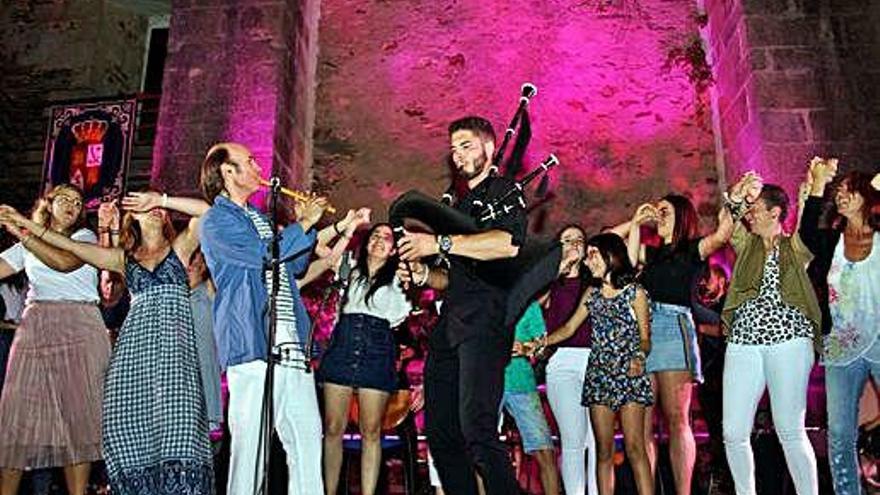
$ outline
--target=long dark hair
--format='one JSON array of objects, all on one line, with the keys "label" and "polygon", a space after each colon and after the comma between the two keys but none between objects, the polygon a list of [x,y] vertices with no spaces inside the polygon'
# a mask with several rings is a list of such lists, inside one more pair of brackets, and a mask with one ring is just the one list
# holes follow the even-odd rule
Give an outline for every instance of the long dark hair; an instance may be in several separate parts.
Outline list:
[{"label": "long dark hair", "polygon": [[[630,261],[628,256],[626,244],[618,235],[611,233],[603,233],[592,237],[586,242],[586,247],[595,247],[599,252],[605,262],[612,286],[616,289],[622,289],[633,281],[635,277],[635,270]],[[602,280],[598,280],[594,278],[594,283],[601,285]]]},{"label": "long dark hair", "polygon": [[[866,173],[859,171],[851,171],[844,175],[838,183],[838,187],[846,185],[849,191],[853,193],[858,193],[863,199],[863,204],[860,213],[865,224],[869,225],[875,231],[880,230],[880,211],[877,210],[880,205],[880,194],[871,184],[872,176]],[[846,224],[846,219],[841,215],[836,212],[836,204],[833,213],[832,225],[842,230]]]},{"label": "long dark hair", "polygon": [[698,235],[698,218],[696,210],[692,202],[687,197],[677,194],[668,194],[661,199],[668,202],[673,206],[674,214],[674,224],[671,243],[672,250],[676,252],[683,248],[688,241],[695,239]]},{"label": "long dark hair", "polygon": [[[140,246],[143,241],[143,235],[139,223],[134,217],[133,212],[126,212],[121,221],[121,229],[119,245],[128,254],[134,253]],[[163,225],[163,237],[171,243],[173,243],[176,237],[176,231],[171,221],[170,215],[166,212]],[[142,192],[160,192],[152,189],[147,189]]]},{"label": "long dark hair", "polygon": [[379,228],[384,227],[391,229],[391,225],[387,223],[377,223],[371,227],[362,241],[359,248],[356,266],[359,279],[368,283],[369,287],[365,296],[365,303],[369,306],[372,297],[378,289],[384,286],[390,285],[393,281],[398,264],[398,257],[395,249],[372,279],[369,278],[369,270],[367,261],[368,257],[368,245],[371,237]]}]

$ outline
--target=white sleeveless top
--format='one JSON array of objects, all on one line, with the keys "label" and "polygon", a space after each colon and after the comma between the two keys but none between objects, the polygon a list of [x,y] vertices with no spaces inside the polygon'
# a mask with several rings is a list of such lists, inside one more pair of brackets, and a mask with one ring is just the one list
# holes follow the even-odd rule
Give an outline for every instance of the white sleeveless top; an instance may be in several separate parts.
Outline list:
[{"label": "white sleeveless top", "polygon": [[874,233],[872,251],[866,259],[856,262],[847,260],[844,253],[844,241],[842,236],[837,244],[827,278],[829,290],[828,296],[832,322],[831,330],[824,340],[824,360],[826,365],[837,366],[844,366],[863,356],[870,361],[880,362],[880,346],[872,346],[877,340],[880,328],[880,233]]}]

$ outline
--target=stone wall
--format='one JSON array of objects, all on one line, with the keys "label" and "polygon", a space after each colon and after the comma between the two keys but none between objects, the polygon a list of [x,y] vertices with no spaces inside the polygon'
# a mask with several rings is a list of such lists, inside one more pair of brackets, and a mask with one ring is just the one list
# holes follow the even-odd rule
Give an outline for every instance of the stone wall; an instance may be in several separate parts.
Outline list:
[{"label": "stone wall", "polygon": [[38,192],[45,135],[48,122],[47,103],[62,100],[134,94],[140,86],[148,22],[146,17],[131,13],[106,0],[28,0],[3,3],[0,9],[0,67],[0,151],[0,187],[4,191],[2,200],[21,208],[30,208]]},{"label": "stone wall", "polygon": [[611,2],[572,0],[527,1],[441,0],[398,2],[365,2],[357,0],[323,0],[317,112],[315,182],[343,207],[373,205],[381,219],[390,200],[412,187],[437,195],[449,184],[444,159],[448,144],[446,127],[451,120],[469,114],[487,115],[501,132],[514,113],[523,81],[534,82],[539,91],[531,106],[534,132],[528,163],[535,164],[554,151],[562,162],[551,185],[555,197],[530,216],[533,230],[551,232],[566,222],[579,221],[591,231],[628,218],[640,202],[674,191],[692,195],[707,226],[714,222],[717,194],[714,147],[706,97],[696,89],[700,82],[683,54],[699,43],[697,5],[689,0],[628,0]]},{"label": "stone wall", "polygon": [[173,3],[169,43],[155,150],[152,184],[165,190],[186,194],[197,194],[199,166],[207,149],[218,141],[238,141],[248,146],[268,178],[273,164],[278,166],[285,183],[298,187],[307,186],[311,145],[310,102],[314,84],[319,2],[288,0],[244,0],[233,2],[221,1],[181,0]]},{"label": "stone wall", "polygon": [[841,157],[844,168],[875,169],[880,162],[880,70],[875,63],[880,57],[880,3],[855,0],[834,1],[826,0],[707,0],[708,30],[715,66],[727,178],[732,179],[747,170],[754,169],[764,174],[769,181],[782,183],[792,195],[804,176],[805,164],[815,154]]}]

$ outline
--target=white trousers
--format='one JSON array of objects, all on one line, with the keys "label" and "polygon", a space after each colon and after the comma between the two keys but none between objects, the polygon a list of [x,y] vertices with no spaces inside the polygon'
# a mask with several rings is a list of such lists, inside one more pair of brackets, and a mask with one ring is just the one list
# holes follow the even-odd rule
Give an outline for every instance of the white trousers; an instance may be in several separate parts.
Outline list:
[{"label": "white trousers", "polygon": [[754,457],[750,441],[757,407],[766,387],[769,393],[774,426],[798,495],[818,495],[818,479],[815,453],[805,430],[805,418],[809,377],[814,359],[812,341],[807,338],[797,338],[775,345],[749,345],[727,344],[723,380],[723,433],[726,453],[737,495],[756,495],[756,489]]},{"label": "white trousers", "polygon": [[[274,426],[286,452],[289,475],[288,494],[324,495],[321,463],[322,453],[322,424],[316,394],[313,375],[301,370],[283,366],[276,366],[274,380]],[[253,361],[227,368],[229,407],[228,418],[231,435],[231,453],[229,478],[226,492],[230,495],[254,495],[254,474],[258,464],[261,410],[264,382],[267,365],[264,361]]]},{"label": "white trousers", "polygon": [[[561,473],[566,495],[584,495],[586,491],[590,495],[597,495],[595,441],[589,417],[589,409],[581,404],[586,367],[589,361],[590,349],[586,348],[558,348],[550,359],[546,372],[547,397],[560,431],[561,451]],[[585,459],[588,465],[585,469]],[[585,451],[590,452],[587,457]]]}]

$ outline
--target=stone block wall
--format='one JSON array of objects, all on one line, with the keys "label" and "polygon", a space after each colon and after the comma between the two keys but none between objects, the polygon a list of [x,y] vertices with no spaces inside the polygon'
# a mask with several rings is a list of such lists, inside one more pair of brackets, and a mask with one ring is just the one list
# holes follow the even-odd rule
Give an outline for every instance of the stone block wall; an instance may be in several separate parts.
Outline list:
[{"label": "stone block wall", "polygon": [[264,176],[269,177],[274,162],[286,183],[296,187],[307,187],[311,140],[309,92],[314,86],[314,63],[317,39],[319,1],[273,0],[209,1],[182,0],[173,2],[168,52],[162,95],[158,133],[154,151],[153,184],[165,190],[185,194],[197,194],[199,167],[206,151],[212,144],[223,141],[238,141],[249,147],[264,170]]},{"label": "stone block wall", "polygon": [[806,164],[813,155],[839,156],[846,168],[876,170],[880,164],[880,74],[876,64],[880,57],[880,3],[854,0],[835,1],[819,0],[707,0],[708,31],[715,67],[727,179],[732,180],[744,171],[754,169],[764,174],[769,181],[780,183],[793,195],[804,176]]},{"label": "stone block wall", "polygon": [[632,0],[608,2],[573,0],[528,1],[438,0],[399,2],[365,2],[358,0],[323,0],[315,145],[315,183],[343,207],[371,205],[383,219],[387,205],[400,193],[413,188],[437,195],[449,184],[444,158],[448,148],[447,124],[469,113],[487,116],[501,133],[514,113],[523,81],[537,84],[538,94],[531,104],[533,131],[528,163],[534,165],[554,151],[563,163],[554,173],[551,189],[555,197],[530,216],[533,230],[550,234],[566,222],[579,221],[592,232],[630,217],[638,204],[672,191],[692,195],[706,227],[714,223],[717,194],[714,145],[706,99],[689,77],[692,68],[673,57],[699,41],[697,5],[690,0]]},{"label": "stone block wall", "polygon": [[20,208],[30,208],[38,192],[45,136],[48,123],[47,105],[53,101],[132,94],[140,89],[148,22],[147,17],[130,12],[107,0],[27,0],[3,3],[0,9],[0,132],[0,187],[4,192],[1,199]]}]

